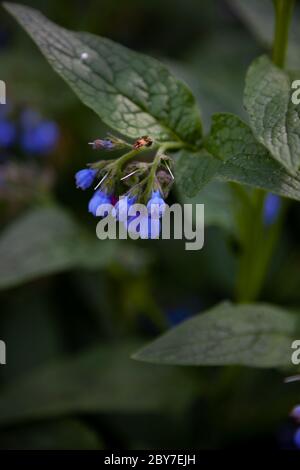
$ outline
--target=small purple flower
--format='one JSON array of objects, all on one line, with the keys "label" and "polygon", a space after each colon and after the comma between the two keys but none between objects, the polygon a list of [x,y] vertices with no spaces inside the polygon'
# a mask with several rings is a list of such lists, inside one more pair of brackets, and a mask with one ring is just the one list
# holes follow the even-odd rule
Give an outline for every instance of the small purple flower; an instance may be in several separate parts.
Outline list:
[{"label": "small purple flower", "polygon": [[134,196],[126,196],[128,195],[121,197],[115,205],[112,214],[116,219],[122,222],[126,222],[128,217],[128,213],[129,207],[133,205],[136,201],[137,198]]},{"label": "small purple flower", "polygon": [[265,199],[263,211],[263,219],[266,226],[273,225],[271,224],[275,223],[278,217],[280,211],[281,205],[281,198],[277,195],[270,193],[268,193]]},{"label": "small purple flower", "polygon": [[83,169],[79,171],[75,174],[76,186],[78,188],[85,190],[90,187],[93,183],[94,180],[97,173],[97,170],[90,168],[86,169]]},{"label": "small purple flower", "polygon": [[89,202],[88,207],[89,212],[93,214],[95,216],[97,216],[97,211],[99,207],[103,204],[111,204],[111,198],[104,191],[98,190],[97,190]]},{"label": "small purple flower", "polygon": [[114,144],[111,140],[107,140],[97,139],[96,140],[90,143],[90,144],[94,150],[104,149],[105,150],[110,150],[114,148]]},{"label": "small purple flower", "polygon": [[153,218],[161,218],[165,211],[166,205],[160,193],[161,192],[157,190],[152,192],[152,195],[150,199],[147,204],[147,207],[149,214]]},{"label": "small purple flower", "polygon": [[14,124],[6,120],[1,120],[0,123],[0,147],[6,148],[11,146],[14,142],[16,137],[16,128]]},{"label": "small purple flower", "polygon": [[55,147],[59,138],[59,129],[56,123],[52,121],[43,121],[38,124],[31,126],[32,125],[25,126],[21,138],[21,145],[24,151],[28,153],[35,154],[45,154],[49,153],[54,150]]}]

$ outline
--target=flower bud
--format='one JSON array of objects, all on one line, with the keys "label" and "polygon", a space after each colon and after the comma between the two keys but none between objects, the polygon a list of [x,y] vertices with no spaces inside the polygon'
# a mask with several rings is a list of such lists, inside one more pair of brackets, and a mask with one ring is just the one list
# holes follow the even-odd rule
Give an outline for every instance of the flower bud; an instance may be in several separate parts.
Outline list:
[{"label": "flower bud", "polygon": [[110,140],[106,139],[106,140],[97,139],[92,142],[90,142],[90,144],[94,150],[111,150],[115,147],[114,143]]}]

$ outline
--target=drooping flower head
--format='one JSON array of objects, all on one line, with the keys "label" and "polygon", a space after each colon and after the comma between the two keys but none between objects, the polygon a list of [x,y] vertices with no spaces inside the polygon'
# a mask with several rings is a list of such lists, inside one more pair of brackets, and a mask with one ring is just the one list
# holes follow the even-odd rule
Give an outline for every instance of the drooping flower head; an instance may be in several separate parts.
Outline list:
[{"label": "drooping flower head", "polygon": [[97,170],[90,168],[86,168],[88,169],[83,169],[79,171],[75,174],[76,186],[78,188],[85,190],[89,188],[92,185],[97,173]]},{"label": "drooping flower head", "polygon": [[149,215],[153,218],[158,218],[162,217],[165,211],[166,207],[165,201],[163,199],[159,190],[155,190],[154,192],[153,190],[151,197],[147,203],[147,207]]},{"label": "drooping flower head", "polygon": [[128,218],[128,211],[131,206],[136,202],[137,198],[136,196],[127,194],[129,195],[122,196],[115,205],[114,210],[113,208],[112,214],[115,218],[121,222],[126,222]]},{"label": "drooping flower head", "polygon": [[96,190],[92,198],[91,198],[89,202],[88,207],[89,212],[93,214],[95,216],[97,216],[97,212],[99,208],[102,204],[111,204],[111,199],[109,195],[104,191],[100,190]]}]

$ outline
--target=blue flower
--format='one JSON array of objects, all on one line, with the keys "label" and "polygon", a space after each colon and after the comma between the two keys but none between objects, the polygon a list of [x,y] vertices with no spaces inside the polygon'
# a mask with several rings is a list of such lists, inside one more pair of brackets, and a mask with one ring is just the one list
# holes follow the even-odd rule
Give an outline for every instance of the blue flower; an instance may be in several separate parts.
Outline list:
[{"label": "blue flower", "polygon": [[16,128],[14,124],[6,120],[1,120],[0,123],[0,147],[2,147],[6,148],[12,145],[13,144],[16,137]]},{"label": "blue flower", "polygon": [[299,447],[300,449],[300,428],[298,428],[294,435],[293,441],[294,439],[294,443],[298,449]]},{"label": "blue flower", "polygon": [[134,196],[124,196],[120,198],[119,199],[114,208],[112,212],[112,215],[118,220],[122,222],[126,222],[128,217],[128,213],[129,207],[133,205],[136,201],[137,198]]},{"label": "blue flower", "polygon": [[263,218],[265,225],[269,226],[276,222],[277,219],[280,211],[281,205],[281,198],[277,195],[270,193],[266,196],[264,203],[263,214]]},{"label": "blue flower", "polygon": [[56,123],[52,121],[43,121],[36,125],[30,126],[32,125],[25,126],[21,138],[21,144],[24,151],[28,153],[37,154],[44,154],[49,153],[54,150],[55,147],[59,138],[59,129]]},{"label": "blue flower", "polygon": [[93,196],[89,202],[88,208],[89,212],[93,214],[95,216],[97,216],[97,211],[99,207],[103,204],[111,204],[111,200],[110,197],[103,191],[99,190],[95,192]]},{"label": "blue flower", "polygon": [[148,200],[147,207],[148,211],[152,218],[157,218],[161,217],[164,213],[165,211],[166,205],[162,197],[161,196],[160,191],[152,191],[152,195],[149,201]]},{"label": "blue flower", "polygon": [[94,180],[97,173],[97,170],[90,168],[88,169],[83,169],[79,171],[75,174],[76,186],[78,188],[85,190],[91,186]]},{"label": "blue flower", "polygon": [[300,405],[296,405],[293,409],[290,414],[290,416],[296,420],[296,421],[300,422]]}]

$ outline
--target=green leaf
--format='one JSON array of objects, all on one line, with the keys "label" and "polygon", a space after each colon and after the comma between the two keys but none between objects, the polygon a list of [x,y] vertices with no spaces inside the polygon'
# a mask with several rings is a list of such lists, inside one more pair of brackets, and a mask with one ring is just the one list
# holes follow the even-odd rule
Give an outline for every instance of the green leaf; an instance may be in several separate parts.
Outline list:
[{"label": "green leaf", "polygon": [[109,40],[87,33],[73,32],[57,26],[34,9],[13,3],[4,3],[5,7],[18,21],[30,35],[39,47],[52,66],[71,87],[83,102],[97,113],[106,124],[127,136],[135,138],[146,133],[159,140],[171,140],[195,143],[201,138],[201,122],[193,95],[186,86],[171,75],[167,68],[156,60],[132,51]]},{"label": "green leaf", "polygon": [[79,413],[143,412],[164,412],[183,409],[189,402],[194,393],[194,381],[185,372],[171,367],[168,371],[146,364],[139,364],[129,358],[129,354],[137,348],[137,343],[125,344],[102,345],[93,349],[83,352],[72,358],[66,358],[32,372],[2,388],[0,394],[0,426],[19,422]]},{"label": "green leaf", "polygon": [[236,203],[235,199],[228,183],[220,182],[222,181],[213,180],[202,189],[194,196],[190,198],[183,195],[179,192],[179,197],[182,204],[205,204],[205,226],[215,226],[220,227],[232,234],[235,234],[237,230],[236,222],[233,209]]},{"label": "green leaf", "polygon": [[254,61],[248,70],[244,95],[244,103],[250,119],[250,125],[257,140],[269,150],[271,155],[287,169],[291,174],[296,174],[300,166],[300,106],[292,103],[291,98],[292,91],[290,78],[288,74],[273,64],[268,57],[262,56]]},{"label": "green leaf", "polygon": [[0,237],[0,289],[14,286],[38,277],[79,267],[90,269],[105,267],[117,254],[118,241],[101,241],[94,237],[87,236],[67,212],[55,207],[32,210],[22,216],[6,228]]},{"label": "green leaf", "polygon": [[236,116],[229,114],[221,114],[214,115],[211,131],[206,143],[209,152],[219,158],[226,160],[220,168],[216,176],[219,180],[232,181],[269,191],[296,200],[300,200],[300,171],[294,178],[277,162],[272,158],[267,150],[260,144],[256,141],[249,126]]},{"label": "green leaf", "polygon": [[183,149],[176,154],[175,161],[175,179],[179,190],[185,195],[189,197],[195,196],[216,174],[218,169],[223,163],[219,160],[211,155],[204,149],[197,152],[193,152]]},{"label": "green leaf", "polygon": [[186,365],[228,365],[235,364],[257,367],[268,367],[291,366],[291,344],[296,333],[296,317],[276,307],[264,304],[242,305],[235,305],[228,303],[223,303],[202,314],[198,315],[166,333],[134,355],[134,359],[161,364]]}]

